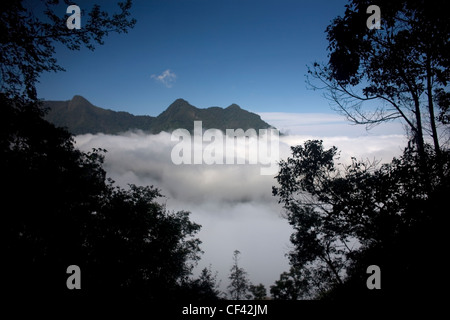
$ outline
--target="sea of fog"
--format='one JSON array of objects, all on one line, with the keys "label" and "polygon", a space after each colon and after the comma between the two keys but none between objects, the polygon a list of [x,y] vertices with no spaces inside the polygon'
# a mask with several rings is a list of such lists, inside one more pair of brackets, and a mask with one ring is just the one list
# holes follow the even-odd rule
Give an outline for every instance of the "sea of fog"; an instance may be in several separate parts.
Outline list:
[{"label": "sea of fog", "polygon": [[[170,210],[186,210],[191,212],[191,219],[203,227],[198,235],[202,242],[201,248],[204,252],[195,272],[209,266],[218,273],[222,290],[226,290],[234,249],[241,252],[239,263],[247,272],[252,283],[256,284],[263,283],[267,289],[279,278],[280,273],[290,270],[286,255],[292,248],[289,239],[293,229],[283,217],[283,209],[272,195],[272,188],[276,183],[275,174],[262,175],[260,169],[267,165],[260,162],[253,164],[219,164],[173,164],[173,152],[175,145],[179,147],[180,140],[174,140],[171,134],[164,132],[152,136],[141,132],[127,132],[120,135],[90,134],[75,136],[77,147],[84,151],[89,151],[93,148],[103,148],[107,150],[104,167],[110,177],[119,185],[126,188],[128,184],[145,185],[153,185],[161,190],[164,198],[158,199]],[[277,160],[287,158],[290,154],[290,146],[302,144],[305,140],[322,139],[325,147],[337,146],[341,152],[340,162],[349,162],[351,157],[389,162],[393,156],[400,155],[407,142],[399,123],[391,123],[377,127],[374,131],[368,132],[362,127],[351,126],[335,115],[300,114],[290,115],[275,113],[261,114],[262,118],[286,134],[279,136]],[[248,150],[236,148],[236,157],[247,159]],[[203,141],[203,148],[210,143]],[[192,142],[192,154],[196,147]]]}]

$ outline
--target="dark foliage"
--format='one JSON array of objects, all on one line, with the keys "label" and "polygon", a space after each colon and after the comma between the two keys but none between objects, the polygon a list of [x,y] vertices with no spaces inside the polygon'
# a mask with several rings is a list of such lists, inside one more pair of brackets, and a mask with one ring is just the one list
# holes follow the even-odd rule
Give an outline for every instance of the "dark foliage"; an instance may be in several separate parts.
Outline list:
[{"label": "dark foliage", "polygon": [[183,289],[181,298],[188,299],[192,301],[216,301],[222,298],[222,294],[218,288],[219,284],[217,281],[217,271],[214,275],[210,267],[202,269],[200,276],[196,279],[188,279],[182,283],[182,289]]},{"label": "dark foliage", "polygon": [[262,300],[267,299],[267,291],[264,285],[262,284],[258,284],[260,285],[250,285],[250,287],[249,289],[252,295],[252,299],[255,300]]},{"label": "dark foliage", "polygon": [[193,263],[198,259],[200,241],[193,237],[201,227],[189,220],[189,212],[169,212],[155,200],[161,196],[156,188],[130,186],[129,190],[118,188],[106,180],[102,164],[103,156],[100,149],[89,153],[83,153],[74,148],[71,137],[66,131],[56,128],[41,118],[40,109],[31,103],[18,106],[18,100],[12,102],[3,97],[1,107],[6,117],[2,117],[1,155],[0,164],[5,171],[2,180],[6,187],[2,193],[3,212],[2,235],[6,238],[2,241],[7,293],[18,298],[47,297],[57,298],[71,294],[65,283],[67,266],[74,264],[81,267],[83,290],[77,294],[86,298],[166,299],[176,297],[182,283],[189,277]]},{"label": "dark foliage", "polygon": [[440,147],[438,126],[436,121],[444,122],[448,120],[448,85],[450,78],[450,62],[448,53],[450,48],[450,30],[446,13],[442,9],[446,2],[442,0],[426,1],[421,0],[409,1],[379,1],[375,4],[381,9],[381,29],[369,30],[365,24],[369,16],[366,11],[373,1],[361,0],[351,0],[346,7],[345,15],[334,19],[327,29],[329,60],[327,64],[315,63],[308,73],[318,82],[308,81],[313,88],[327,89],[327,94],[337,111],[343,114],[352,122],[365,125],[369,128],[380,123],[400,118],[406,125],[420,153],[424,153],[424,144],[428,132],[432,138],[435,151],[439,153]]},{"label": "dark foliage", "polygon": [[[201,226],[190,221],[188,211],[170,212],[157,201],[161,196],[157,188],[131,186],[128,190],[117,187],[108,179],[102,166],[105,150],[99,149],[86,153],[76,149],[71,134],[63,128],[58,128],[44,119],[44,107],[36,100],[35,82],[40,72],[61,70],[53,56],[55,42],[59,42],[71,49],[79,49],[82,44],[93,50],[94,43],[101,44],[109,32],[125,32],[135,24],[134,19],[128,19],[131,2],[119,3],[121,12],[110,16],[96,5],[88,15],[90,23],[78,32],[65,28],[65,16],[57,16],[54,10],[60,1],[43,1],[39,4],[44,7],[43,17],[34,15],[34,11],[24,7],[22,1],[10,0],[1,2],[0,25],[0,50],[1,81],[0,106],[2,113],[0,120],[0,166],[3,170],[1,200],[2,204],[1,243],[3,280],[2,287],[7,297],[7,304],[17,304],[24,308],[31,303],[54,310],[63,302],[79,307],[104,303],[113,307],[115,303],[136,302],[148,302],[154,300],[174,300],[194,293],[200,296],[215,295],[215,291],[203,293],[212,280],[203,274],[199,281],[200,285],[192,287],[191,271],[201,252],[199,247],[200,241],[195,236]],[[81,268],[81,290],[69,290],[66,285],[67,269],[72,264]]]},{"label": "dark foliage", "polygon": [[90,12],[82,12],[85,22],[82,29],[69,30],[66,25],[67,15],[60,15],[73,2],[66,0],[62,1],[56,0],[43,0],[31,2],[25,2],[21,0],[7,0],[0,3],[0,52],[1,91],[9,97],[21,97],[27,99],[35,100],[37,96],[35,85],[39,75],[43,72],[55,72],[64,70],[57,62],[54,56],[56,43],[60,43],[71,50],[79,50],[83,45],[91,50],[95,50],[95,45],[100,45],[104,43],[103,39],[111,33],[127,33],[130,28],[134,27],[136,20],[130,18],[131,0],[118,3],[120,11],[111,15],[107,12],[102,10],[100,6],[94,4]]},{"label": "dark foliage", "polygon": [[[288,221],[295,228],[291,240],[295,248],[290,255],[291,264],[304,272],[307,285],[302,286],[316,297],[331,299],[351,299],[376,298],[395,299],[428,298],[439,295],[440,275],[435,272],[436,264],[444,261],[442,254],[445,250],[444,222],[447,205],[445,196],[450,190],[450,153],[446,150],[438,157],[430,147],[426,148],[426,167],[423,166],[422,157],[413,149],[406,149],[402,157],[382,166],[354,160],[351,165],[341,167],[337,166],[336,149],[323,150],[322,141],[307,141],[305,145],[292,148],[292,157],[280,163],[280,171],[277,179],[279,186],[273,188],[273,192],[286,209]],[[382,271],[382,290],[368,290],[366,286],[367,275],[366,270],[369,265],[378,265]]]},{"label": "dark foliage", "polygon": [[[314,89],[325,89],[335,108],[352,122],[370,127],[386,121],[401,119],[406,125],[410,141],[402,156],[385,165],[352,159],[352,165],[339,167],[337,149],[324,150],[321,141],[308,141],[305,145],[292,148],[292,157],[281,163],[277,186],[273,191],[287,210],[287,218],[296,230],[291,238],[295,248],[290,255],[291,264],[296,268],[309,271],[308,287],[313,296],[328,299],[355,299],[376,298],[392,300],[439,297],[442,274],[436,271],[445,250],[444,220],[447,207],[445,195],[449,193],[449,152],[444,138],[448,130],[448,83],[450,79],[448,54],[450,30],[444,10],[445,1],[382,1],[375,3],[381,8],[381,29],[367,29],[366,22],[369,16],[365,11],[373,2],[362,0],[350,0],[344,16],[335,18],[327,29],[329,59],[327,64],[315,63],[308,73],[317,83],[309,82]],[[379,265],[382,273],[382,290],[367,290],[367,268],[371,265]],[[433,147],[427,144],[427,133],[432,138]]]},{"label": "dark foliage", "polygon": [[312,279],[309,273],[309,270],[305,268],[301,270],[291,267],[290,272],[284,272],[280,275],[280,279],[274,282],[276,283],[270,287],[270,291],[271,295],[274,300],[297,300],[301,298],[308,298],[310,293],[309,291],[311,286],[309,282]]}]

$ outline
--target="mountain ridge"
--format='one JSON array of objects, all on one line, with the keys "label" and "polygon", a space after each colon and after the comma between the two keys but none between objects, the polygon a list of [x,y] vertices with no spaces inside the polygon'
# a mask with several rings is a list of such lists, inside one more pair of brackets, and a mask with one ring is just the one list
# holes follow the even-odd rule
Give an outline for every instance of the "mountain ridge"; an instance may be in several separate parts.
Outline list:
[{"label": "mountain ridge", "polygon": [[184,99],[178,98],[156,117],[147,115],[134,115],[125,111],[115,111],[96,106],[80,95],[75,95],[71,100],[61,101],[43,101],[43,105],[47,110],[45,117],[48,121],[59,127],[66,127],[73,135],[92,133],[117,134],[131,130],[141,130],[148,133],[156,134],[163,131],[170,132],[181,127],[193,133],[194,121],[202,121],[203,129],[215,128],[224,131],[228,129],[241,129],[246,130],[252,128],[257,130],[274,128],[261,119],[259,115],[246,110],[234,103],[225,108],[215,106],[204,109],[197,108]]}]

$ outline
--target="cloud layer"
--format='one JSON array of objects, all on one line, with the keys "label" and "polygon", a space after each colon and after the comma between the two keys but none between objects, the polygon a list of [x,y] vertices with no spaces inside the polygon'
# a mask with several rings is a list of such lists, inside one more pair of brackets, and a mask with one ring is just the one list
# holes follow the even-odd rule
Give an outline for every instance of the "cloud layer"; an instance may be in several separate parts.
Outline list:
[{"label": "cloud layer", "polygon": [[282,133],[286,133],[292,135],[312,135],[324,137],[343,136],[356,136],[379,135],[385,135],[396,134],[403,135],[404,129],[400,121],[392,121],[381,124],[368,131],[363,125],[353,125],[341,115],[334,113],[292,113],[270,112],[262,112],[258,113],[263,120],[278,128]]},{"label": "cloud layer", "polygon": [[[171,141],[171,135],[165,132],[155,135],[148,135],[141,132],[129,132],[120,136],[104,135],[81,135],[76,137],[77,146],[82,150],[88,151],[99,146],[108,150],[105,160],[105,168],[109,176],[124,188],[130,183],[138,185],[156,185],[166,197],[160,201],[165,202],[169,210],[187,210],[192,212],[192,220],[203,226],[199,236],[203,242],[202,248],[205,252],[199,265],[199,269],[211,264],[213,269],[218,271],[224,290],[228,284],[227,278],[232,262],[233,250],[241,250],[241,266],[246,269],[253,283],[263,283],[268,289],[278,278],[281,272],[288,270],[289,266],[285,254],[289,252],[290,245],[289,238],[292,231],[286,220],[282,218],[282,208],[271,194],[271,189],[275,182],[274,175],[260,175],[260,164],[208,165],[174,165],[171,160],[171,151],[177,142]],[[349,162],[351,157],[377,159],[388,163],[394,155],[400,155],[406,142],[404,135],[391,134],[378,136],[353,136],[289,135],[280,137],[279,153],[281,158],[286,159],[290,154],[290,146],[301,144],[308,139],[323,139],[325,147],[337,146],[341,151],[341,162]],[[335,123],[331,123],[322,127],[332,132]]]}]

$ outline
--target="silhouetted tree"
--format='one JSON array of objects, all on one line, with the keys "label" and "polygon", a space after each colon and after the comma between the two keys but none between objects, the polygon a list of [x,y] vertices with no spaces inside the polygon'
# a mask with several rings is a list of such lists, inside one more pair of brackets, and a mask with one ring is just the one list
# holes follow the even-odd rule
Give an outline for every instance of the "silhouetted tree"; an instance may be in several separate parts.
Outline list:
[{"label": "silhouetted tree", "polygon": [[54,58],[55,46],[58,42],[71,50],[79,50],[83,45],[91,50],[95,50],[95,45],[103,45],[103,39],[111,33],[127,33],[136,23],[136,19],[130,19],[131,0],[118,3],[120,11],[111,15],[98,5],[94,5],[88,14],[82,7],[82,29],[67,29],[66,21],[69,16],[65,14],[67,6],[74,3],[70,1],[48,0],[31,1],[15,0],[7,0],[0,3],[0,69],[1,83],[0,92],[4,93],[7,98],[37,99],[35,84],[40,74],[46,71],[60,71],[64,70]]},{"label": "silhouetted tree", "polygon": [[220,282],[217,281],[217,272],[213,274],[211,267],[202,269],[201,273],[199,277],[195,279],[189,279],[184,282],[183,285],[184,290],[182,298],[198,301],[210,301],[222,299],[222,292],[218,289]]},{"label": "silhouetted tree", "polygon": [[[160,204],[155,201],[160,195],[159,191],[152,187],[139,187],[131,185],[129,190],[124,190],[118,187],[109,186],[106,194],[98,199],[99,205],[90,221],[86,221],[84,239],[85,247],[89,248],[85,254],[84,264],[87,284],[84,286],[93,293],[97,292],[104,295],[140,300],[147,299],[162,300],[180,298],[178,294],[185,280],[191,273],[201,251],[199,247],[200,241],[194,237],[201,227],[189,220],[189,213],[184,211],[174,212],[169,212]],[[73,259],[72,253],[67,257]]]},{"label": "silhouetted tree", "polygon": [[[364,0],[352,0],[346,7],[345,16],[334,19],[327,29],[329,59],[327,64],[314,63],[308,74],[308,83],[315,89],[326,89],[326,96],[333,102],[336,109],[354,123],[365,125],[369,128],[385,121],[400,119],[405,123],[412,142],[401,157],[383,166],[353,159],[351,165],[337,168],[337,148],[324,150],[320,141],[307,141],[305,145],[292,148],[292,157],[281,163],[277,180],[280,185],[273,190],[288,212],[288,221],[296,228],[291,240],[296,247],[290,255],[291,264],[296,268],[309,270],[326,285],[317,292],[319,297],[329,299],[375,297],[405,298],[428,297],[437,294],[439,281],[431,265],[443,249],[442,210],[446,207],[444,194],[449,192],[449,152],[439,139],[438,124],[444,125],[443,132],[448,132],[448,111],[449,101],[448,82],[450,78],[449,42],[450,28],[443,8],[444,1],[383,1],[375,3],[381,10],[381,29],[369,29],[367,8],[374,3]],[[380,292],[367,290],[365,283],[367,277],[366,268],[372,264],[380,265],[383,275],[384,289]],[[426,142],[426,134],[432,137],[433,149]]]},{"label": "silhouetted tree", "polygon": [[247,272],[243,268],[239,267],[238,261],[239,259],[240,251],[235,250],[233,256],[233,265],[231,269],[230,268],[230,273],[229,277],[230,283],[228,287],[229,292],[232,300],[237,300],[248,299],[251,297],[249,293],[250,286],[251,284],[248,278]]},{"label": "silhouetted tree", "polygon": [[291,263],[295,267],[301,269],[308,265],[313,265],[316,270],[322,270],[316,273],[321,275],[320,281],[325,285],[331,286],[336,283],[342,283],[342,271],[345,267],[346,261],[345,257],[346,249],[346,244],[350,241],[350,237],[341,226],[336,226],[328,221],[329,205],[332,199],[327,199],[335,194],[328,194],[332,177],[338,174],[334,167],[334,158],[338,149],[323,150],[322,141],[307,141],[304,146],[292,147],[292,158],[280,162],[280,169],[277,180],[281,187],[273,187],[273,194],[279,197],[288,213],[287,217],[289,222],[294,226],[295,230],[291,237],[291,242],[296,246],[296,250],[290,254]]},{"label": "silhouetted tree", "polygon": [[[280,275],[280,279],[274,282],[276,283],[270,287],[270,292],[273,299],[278,300],[297,300],[301,298],[308,298],[310,295],[310,289],[318,289],[316,288],[312,288],[312,284],[311,282],[315,283],[312,278],[309,270],[305,268],[301,270],[291,267],[290,272],[284,272]],[[318,278],[317,281],[321,281]]]},{"label": "silhouetted tree", "polygon": [[319,82],[308,81],[315,88],[328,89],[327,95],[333,102],[336,109],[347,117],[352,122],[370,127],[383,122],[399,118],[406,124],[411,133],[418,148],[419,154],[424,154],[424,135],[429,132],[433,140],[435,152],[439,154],[440,150],[439,135],[436,122],[436,104],[441,110],[440,119],[445,120],[449,101],[448,84],[450,77],[449,43],[450,29],[446,12],[442,8],[446,5],[444,0],[426,1],[419,0],[411,1],[379,1],[375,4],[381,8],[381,29],[368,29],[366,22],[369,16],[366,12],[372,1],[364,0],[352,0],[346,7],[345,16],[334,19],[327,29],[329,60],[326,65],[315,62],[308,73]]},{"label": "silhouetted tree", "polygon": [[[425,154],[420,155],[413,149],[407,148],[402,156],[391,163],[379,166],[354,159],[350,165],[340,167],[337,163],[337,151],[335,147],[324,150],[321,141],[308,141],[302,146],[292,147],[292,157],[280,162],[280,170],[277,179],[279,186],[273,188],[273,192],[286,209],[288,222],[295,228],[290,240],[295,248],[290,254],[291,265],[298,270],[306,270],[314,276],[305,278],[309,281],[307,287],[316,288],[317,297],[332,298],[380,296],[400,299],[413,296],[422,297],[438,294],[439,277],[433,271],[433,260],[438,259],[444,247],[443,211],[446,206],[444,195],[450,190],[450,160],[448,151],[443,149],[439,158],[444,160],[439,164],[437,155],[425,144]],[[380,266],[383,273],[383,289],[381,294],[367,289],[365,281],[367,277],[366,268],[372,264]]]},{"label": "silhouetted tree", "polygon": [[[47,297],[59,298],[76,295],[81,297],[114,298],[123,297],[140,299],[174,297],[184,279],[189,276],[193,265],[198,258],[200,241],[193,237],[201,226],[189,221],[188,212],[171,213],[158,203],[159,191],[152,187],[141,187],[131,186],[129,190],[120,189],[107,181],[102,166],[103,156],[100,149],[85,154],[75,148],[69,133],[50,124],[40,117],[39,109],[30,102],[24,106],[11,105],[11,100],[2,97],[1,106],[3,111],[2,126],[0,167],[4,169],[2,180],[6,187],[2,193],[2,236],[6,238],[2,242],[3,266],[6,270],[4,288],[11,298],[34,300]],[[67,277],[66,268],[73,264],[80,266],[82,273],[82,290],[78,293],[70,292],[65,285]]]},{"label": "silhouetted tree", "polygon": [[253,301],[254,300],[263,300],[267,298],[267,291],[264,285],[262,284],[258,284],[260,285],[250,285],[249,290],[251,292]]},{"label": "silhouetted tree", "polygon": [[[83,307],[79,303],[140,301],[177,299],[185,292],[185,284],[201,252],[199,247],[200,241],[195,236],[201,226],[190,221],[188,211],[170,212],[157,201],[161,196],[158,188],[130,186],[128,190],[117,187],[107,178],[103,166],[104,150],[98,149],[85,153],[75,148],[73,138],[66,130],[56,127],[43,119],[44,112],[36,96],[35,83],[40,72],[61,70],[53,56],[55,43],[59,42],[71,49],[79,49],[82,44],[93,50],[94,43],[101,44],[109,32],[125,32],[136,23],[134,19],[128,19],[131,1],[119,4],[121,11],[110,16],[95,4],[81,30],[68,30],[65,23],[67,16],[55,14],[59,1],[28,2],[11,0],[0,3],[0,73],[1,79],[0,102],[0,163],[4,187],[1,194],[2,212],[1,235],[3,289],[10,301],[26,306],[33,301],[43,306],[51,302],[53,308],[65,300],[77,307]],[[69,276],[66,272],[68,265],[78,265],[81,270],[81,290],[67,290],[66,280]]]}]

